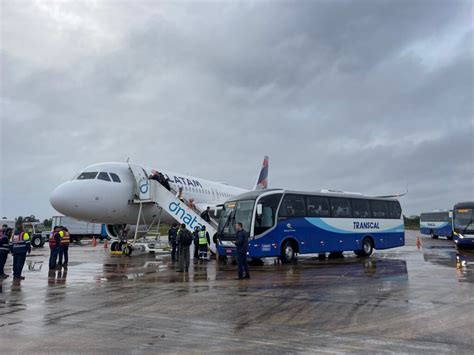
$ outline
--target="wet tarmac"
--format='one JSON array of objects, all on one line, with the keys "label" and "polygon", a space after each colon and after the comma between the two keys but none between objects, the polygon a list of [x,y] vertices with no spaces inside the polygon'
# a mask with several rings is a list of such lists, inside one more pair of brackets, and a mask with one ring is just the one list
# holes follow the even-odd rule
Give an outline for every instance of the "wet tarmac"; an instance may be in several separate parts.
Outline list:
[{"label": "wet tarmac", "polygon": [[[351,352],[472,353],[474,349],[474,251],[458,252],[451,241],[421,237],[421,249],[416,246],[417,232],[407,232],[407,246],[378,252],[369,258],[358,258],[349,253],[342,258],[319,260],[314,256],[301,256],[296,264],[282,265],[269,258],[264,265],[251,266],[251,280],[236,281],[235,266],[215,263],[195,264],[188,275],[178,273],[167,255],[147,255],[131,257],[111,256],[100,245],[71,246],[69,270],[49,272],[47,267],[48,249],[36,249],[28,259],[24,274],[27,279],[17,284],[9,278],[2,282],[0,288],[0,353],[110,353],[269,352]],[[11,273],[11,256],[6,271]]]}]

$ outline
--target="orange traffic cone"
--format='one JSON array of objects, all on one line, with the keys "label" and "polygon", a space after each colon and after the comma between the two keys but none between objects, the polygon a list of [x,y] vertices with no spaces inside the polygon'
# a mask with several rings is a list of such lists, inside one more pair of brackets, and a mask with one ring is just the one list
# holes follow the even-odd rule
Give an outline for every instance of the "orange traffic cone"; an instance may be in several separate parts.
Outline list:
[{"label": "orange traffic cone", "polygon": [[97,242],[95,236],[94,236],[92,240],[92,245],[94,248],[97,244]]},{"label": "orange traffic cone", "polygon": [[108,248],[108,240],[106,239],[104,240],[104,244],[103,248],[106,249]]},{"label": "orange traffic cone", "polygon": [[419,237],[417,237],[416,244],[417,249],[420,249],[421,245],[421,241]]}]

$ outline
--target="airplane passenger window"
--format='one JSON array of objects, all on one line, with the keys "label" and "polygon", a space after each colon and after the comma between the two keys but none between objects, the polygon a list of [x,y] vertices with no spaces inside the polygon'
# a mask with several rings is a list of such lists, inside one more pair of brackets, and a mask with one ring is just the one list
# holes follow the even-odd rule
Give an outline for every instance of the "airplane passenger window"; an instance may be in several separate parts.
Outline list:
[{"label": "airplane passenger window", "polygon": [[116,182],[120,183],[121,181],[118,175],[114,173],[110,173],[110,175],[113,181]]},{"label": "airplane passenger window", "polygon": [[109,175],[105,172],[100,172],[97,178],[98,179],[106,181],[111,181]]},{"label": "airplane passenger window", "polygon": [[79,180],[95,179],[98,173],[99,172],[83,172],[76,178]]}]

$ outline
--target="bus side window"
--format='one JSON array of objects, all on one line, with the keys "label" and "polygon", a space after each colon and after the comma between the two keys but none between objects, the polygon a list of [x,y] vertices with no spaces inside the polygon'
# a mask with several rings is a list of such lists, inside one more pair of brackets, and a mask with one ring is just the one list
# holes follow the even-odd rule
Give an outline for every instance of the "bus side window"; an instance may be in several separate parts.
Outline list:
[{"label": "bus side window", "polygon": [[375,218],[388,218],[388,205],[386,201],[374,200],[370,202],[372,203],[371,204],[373,216]]},{"label": "bus side window", "polygon": [[370,218],[371,214],[370,209],[370,204],[368,200],[362,199],[354,199],[352,200],[353,210],[353,217],[356,218]]},{"label": "bus side window", "polygon": [[332,217],[343,218],[350,218],[352,214],[351,209],[350,200],[346,198],[332,198],[330,199],[331,205],[331,213]]},{"label": "bus side window", "polygon": [[282,194],[274,194],[262,197],[257,203],[262,205],[262,215],[256,216],[255,223],[254,231],[254,235],[258,235],[273,227],[275,223],[275,219],[278,206],[281,199]]},{"label": "bus side window", "polygon": [[391,201],[389,202],[390,214],[390,218],[395,219],[400,219],[401,215],[401,207],[398,201]]},{"label": "bus side window", "polygon": [[304,217],[306,216],[306,208],[305,203],[304,196],[298,195],[285,195],[280,208],[279,213],[279,218],[283,218],[283,219],[287,218]]},{"label": "bus side window", "polygon": [[307,216],[310,217],[330,217],[329,203],[327,198],[319,196],[307,196]]}]

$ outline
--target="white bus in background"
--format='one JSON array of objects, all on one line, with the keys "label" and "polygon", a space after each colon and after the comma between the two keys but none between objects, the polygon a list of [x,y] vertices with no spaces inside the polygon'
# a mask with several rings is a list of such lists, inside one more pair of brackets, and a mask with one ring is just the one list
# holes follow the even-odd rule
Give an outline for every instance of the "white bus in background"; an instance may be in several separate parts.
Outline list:
[{"label": "white bus in background", "polygon": [[102,224],[96,223],[92,223],[78,220],[71,217],[65,216],[52,216],[52,227],[57,226],[62,226],[68,229],[72,240],[78,241],[84,237],[100,237],[104,232]]}]

